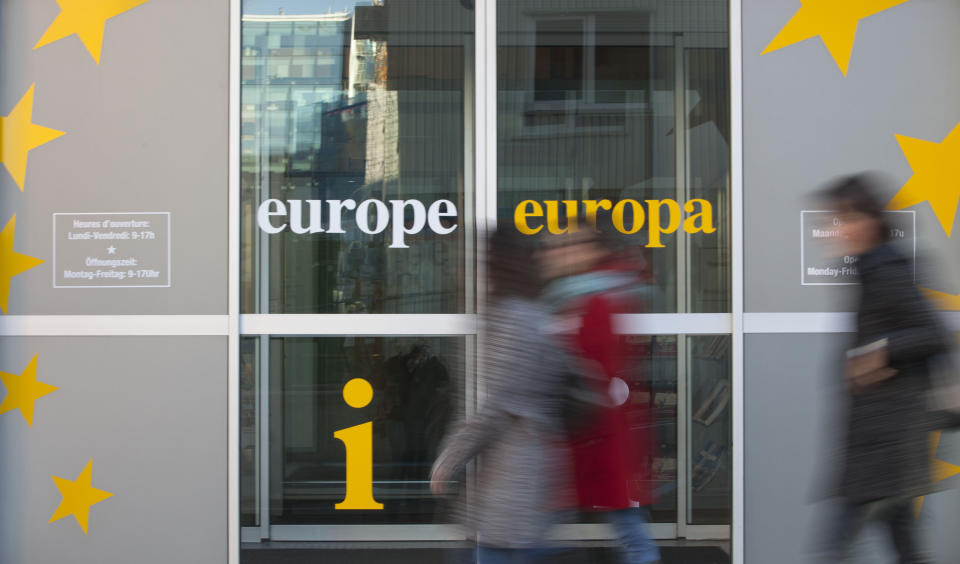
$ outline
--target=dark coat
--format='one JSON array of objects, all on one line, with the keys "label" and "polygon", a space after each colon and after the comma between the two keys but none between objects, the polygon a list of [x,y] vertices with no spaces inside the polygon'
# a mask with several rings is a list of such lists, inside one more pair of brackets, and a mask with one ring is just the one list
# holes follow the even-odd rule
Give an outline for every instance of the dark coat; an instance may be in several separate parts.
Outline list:
[{"label": "dark coat", "polygon": [[849,392],[847,428],[839,494],[850,502],[859,503],[893,497],[913,497],[929,493],[931,482],[929,452],[929,412],[927,402],[930,387],[929,358],[947,350],[946,332],[941,328],[935,313],[914,285],[912,266],[889,245],[881,245],[860,257],[859,266],[862,289],[857,316],[856,345],[861,346],[886,338],[890,366],[898,371],[895,376],[863,390]]}]

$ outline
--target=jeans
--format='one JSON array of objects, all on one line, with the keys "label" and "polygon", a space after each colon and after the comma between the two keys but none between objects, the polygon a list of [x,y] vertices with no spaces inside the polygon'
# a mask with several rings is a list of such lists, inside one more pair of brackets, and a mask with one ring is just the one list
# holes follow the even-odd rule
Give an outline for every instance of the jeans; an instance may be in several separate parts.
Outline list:
[{"label": "jeans", "polygon": [[650,535],[646,510],[642,508],[629,508],[604,512],[604,516],[613,527],[621,546],[623,553],[623,563],[628,564],[648,564],[660,561],[660,551]]},{"label": "jeans", "polygon": [[899,557],[899,564],[927,564],[933,561],[920,549],[911,499],[888,499],[863,504],[845,503],[840,507],[827,534],[826,553],[832,563],[840,563],[848,561],[852,557],[854,542],[861,531],[867,524],[874,522],[884,525],[889,533],[894,547]]}]

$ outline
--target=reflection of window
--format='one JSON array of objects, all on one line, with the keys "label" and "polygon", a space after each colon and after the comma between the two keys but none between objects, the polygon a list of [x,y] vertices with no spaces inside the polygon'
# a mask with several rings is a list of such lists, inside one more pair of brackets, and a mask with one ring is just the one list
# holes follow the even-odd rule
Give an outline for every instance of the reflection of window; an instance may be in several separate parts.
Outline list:
[{"label": "reflection of window", "polygon": [[580,19],[562,19],[560,20],[540,20],[535,23],[536,28],[534,99],[539,101],[546,100],[562,100],[570,98],[581,99],[584,85],[584,22]]},{"label": "reflection of window", "polygon": [[528,23],[535,41],[528,57],[532,70],[528,88],[531,93],[524,123],[527,128],[539,128],[540,133],[554,133],[558,129],[590,129],[598,131],[621,131],[626,124],[628,112],[646,111],[650,95],[653,54],[648,16],[644,13],[604,13],[573,16],[536,16]]}]

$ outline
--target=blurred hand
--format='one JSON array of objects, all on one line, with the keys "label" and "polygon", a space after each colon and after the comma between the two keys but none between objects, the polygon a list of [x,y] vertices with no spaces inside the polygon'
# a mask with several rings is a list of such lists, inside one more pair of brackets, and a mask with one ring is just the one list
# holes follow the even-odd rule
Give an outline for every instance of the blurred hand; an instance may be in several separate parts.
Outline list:
[{"label": "blurred hand", "polygon": [[447,484],[448,478],[443,471],[442,471],[437,467],[431,475],[430,488],[432,494],[439,496],[445,494],[447,490]]},{"label": "blurred hand", "polygon": [[847,377],[849,386],[855,390],[861,390],[888,379],[896,374],[897,370],[890,367],[887,349],[883,348],[878,350],[851,358],[847,362]]}]

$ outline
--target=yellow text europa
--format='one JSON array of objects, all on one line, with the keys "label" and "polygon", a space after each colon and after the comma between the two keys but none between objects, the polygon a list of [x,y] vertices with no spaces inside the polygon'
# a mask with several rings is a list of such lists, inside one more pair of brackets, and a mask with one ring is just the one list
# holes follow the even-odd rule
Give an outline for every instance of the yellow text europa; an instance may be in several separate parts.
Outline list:
[{"label": "yellow text europa", "polygon": [[526,200],[519,203],[514,212],[515,227],[521,233],[528,235],[537,234],[546,227],[548,233],[561,234],[579,231],[581,214],[590,227],[597,230],[597,216],[600,211],[610,212],[610,222],[617,231],[624,234],[635,234],[646,228],[648,232],[648,247],[664,247],[661,238],[663,234],[671,234],[680,229],[689,234],[700,233],[710,234],[716,231],[713,207],[709,201],[700,198],[688,200],[682,207],[676,200],[669,199],[640,201],[631,199],[620,200],[615,203],[608,199],[592,200],[546,200],[542,202]]}]

